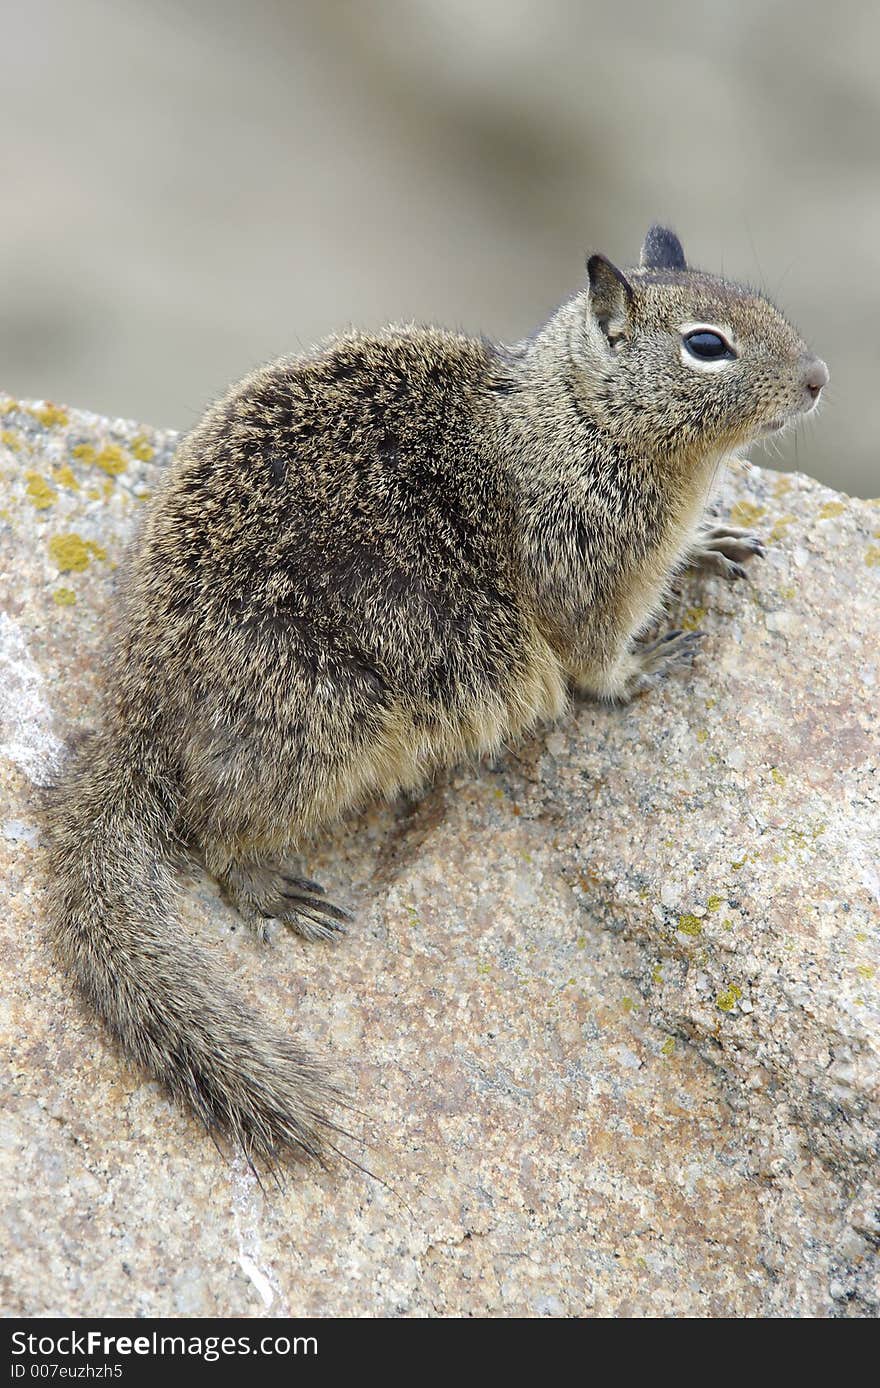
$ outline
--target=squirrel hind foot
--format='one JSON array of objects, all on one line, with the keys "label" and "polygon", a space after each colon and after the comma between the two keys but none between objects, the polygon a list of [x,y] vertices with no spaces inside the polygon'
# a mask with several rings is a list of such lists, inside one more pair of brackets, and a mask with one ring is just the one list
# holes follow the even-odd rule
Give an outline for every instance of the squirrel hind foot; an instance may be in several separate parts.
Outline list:
[{"label": "squirrel hind foot", "polygon": [[329,940],[345,933],[345,927],[353,918],[350,912],[326,899],[325,889],[315,880],[289,873],[284,866],[276,863],[245,863],[237,860],[227,861],[219,867],[208,859],[207,865],[227,897],[261,941],[268,941],[267,920],[278,920],[308,940]]}]

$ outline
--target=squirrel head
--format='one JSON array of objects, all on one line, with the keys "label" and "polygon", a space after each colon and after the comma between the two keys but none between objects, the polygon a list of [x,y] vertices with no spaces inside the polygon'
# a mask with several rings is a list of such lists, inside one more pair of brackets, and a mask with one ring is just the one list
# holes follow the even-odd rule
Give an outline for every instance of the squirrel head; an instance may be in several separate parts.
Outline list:
[{"label": "squirrel head", "polygon": [[679,238],[667,228],[652,226],[644,241],[639,268],[622,272],[600,253],[589,256],[587,289],[575,298],[577,326],[570,343],[575,371],[574,387],[590,415],[621,439],[655,453],[726,452],[775,432],[813,410],[829,378],[826,364],[816,357],[777,308],[756,291],[689,267]]}]

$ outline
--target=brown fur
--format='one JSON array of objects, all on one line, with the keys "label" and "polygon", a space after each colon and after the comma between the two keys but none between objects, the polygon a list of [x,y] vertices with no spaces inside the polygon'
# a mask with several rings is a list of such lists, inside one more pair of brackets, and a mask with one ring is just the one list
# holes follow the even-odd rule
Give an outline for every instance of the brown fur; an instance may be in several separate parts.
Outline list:
[{"label": "brown fur", "polygon": [[[319,1062],[253,1018],[180,935],[173,914],[173,860],[181,848],[199,856],[260,933],[270,915],[317,939],[338,930],[344,914],[286,864],[312,833],[360,804],[423,784],[437,767],[488,752],[563,712],[571,685],[602,698],[627,699],[669,663],[693,656],[693,639],[679,634],[641,645],[675,571],[688,559],[731,574],[761,545],[742,531],[699,529],[713,480],[725,456],[772,424],[793,419],[814,403],[805,383],[820,366],[779,313],[759,294],[684,268],[677,239],[653,228],[639,269],[624,276],[601,257],[591,257],[589,282],[529,340],[510,349],[431,328],[392,328],[372,337],[354,333],[256,371],[215,404],[181,445],[129,558],[109,665],[103,728],[73,755],[49,807],[49,842],[55,894],[53,929],[62,960],[128,1052],[190,1104],[209,1127],[227,1130],[254,1156],[270,1158],[282,1147],[320,1157],[331,1139],[333,1091]],[[682,358],[682,323],[724,324],[740,355],[721,371],[696,369]]]}]

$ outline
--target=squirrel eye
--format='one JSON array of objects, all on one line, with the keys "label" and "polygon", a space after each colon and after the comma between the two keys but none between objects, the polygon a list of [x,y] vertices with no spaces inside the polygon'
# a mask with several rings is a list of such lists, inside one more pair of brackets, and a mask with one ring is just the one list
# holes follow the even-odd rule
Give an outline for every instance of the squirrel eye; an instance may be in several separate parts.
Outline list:
[{"label": "squirrel eye", "polygon": [[684,338],[685,345],[690,354],[699,360],[710,361],[725,359],[733,359],[736,355],[727,341],[720,334],[707,330],[699,329],[686,334]]}]

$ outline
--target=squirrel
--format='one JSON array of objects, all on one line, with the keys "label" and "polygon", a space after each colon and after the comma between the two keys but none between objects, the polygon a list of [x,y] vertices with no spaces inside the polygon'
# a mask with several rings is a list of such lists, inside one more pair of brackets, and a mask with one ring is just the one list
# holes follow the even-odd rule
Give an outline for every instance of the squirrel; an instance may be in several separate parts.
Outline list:
[{"label": "squirrel", "polygon": [[257,1019],[182,934],[174,916],[174,872],[182,854],[197,857],[261,938],[273,917],[313,941],[331,938],[351,917],[295,866],[314,832],[370,801],[420,787],[441,767],[489,753],[564,713],[573,694],[626,702],[696,651],[696,633],[653,635],[672,581],[689,564],[734,579],[763,547],[755,534],[713,521],[707,509],[718,474],[737,449],[811,412],[829,379],[827,369],[762,293],[688,267],[677,235],[656,225],[647,233],[638,267],[624,272],[599,253],[588,257],[586,283],[528,338],[511,347],[429,326],[390,327],[370,336],[354,331],[256,370],[212,406],[179,445],[122,570],[100,730],[82,736],[56,780],[46,809],[52,936],[63,966],[127,1052],[191,1107],[213,1135],[224,1131],[253,1160],[274,1163],[280,1155],[327,1160],[340,1131],[331,1116],[342,1097],[323,1060]]}]

